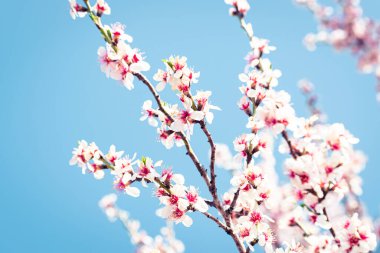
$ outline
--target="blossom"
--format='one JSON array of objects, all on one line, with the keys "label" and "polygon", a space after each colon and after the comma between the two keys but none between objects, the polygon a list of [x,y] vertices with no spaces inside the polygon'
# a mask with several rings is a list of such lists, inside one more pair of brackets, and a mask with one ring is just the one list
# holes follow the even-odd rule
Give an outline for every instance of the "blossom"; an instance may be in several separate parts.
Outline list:
[{"label": "blossom", "polygon": [[329,130],[326,137],[326,141],[332,150],[338,150],[342,148],[348,148],[346,147],[352,144],[356,144],[360,141],[358,139],[354,137],[346,130],[342,124],[333,124],[329,129]]},{"label": "blossom", "polygon": [[183,175],[182,174],[174,173],[173,173],[171,169],[167,169],[162,171],[161,178],[163,182],[170,183],[172,181],[176,184],[180,185],[184,185],[185,181],[185,179]]},{"label": "blossom", "polygon": [[[89,145],[86,141],[82,140],[78,142],[78,147],[74,149],[72,153],[73,155],[70,161],[70,165],[77,165],[82,168],[82,173],[85,174],[87,170],[88,171],[93,173],[95,177],[95,178],[100,179],[104,176],[104,172],[102,170],[101,166],[102,162],[100,160],[102,154],[101,153],[95,143],[90,143]],[[92,165],[89,161],[93,161]]]},{"label": "blossom", "polygon": [[260,167],[252,165],[252,163],[250,163],[247,168],[243,171],[243,173],[239,175],[235,175],[231,180],[231,185],[241,188],[244,191],[249,191],[253,189],[257,189],[260,185],[263,179],[262,170]]},{"label": "blossom", "polygon": [[115,179],[114,184],[116,189],[124,192],[130,196],[135,197],[139,197],[140,195],[140,190],[136,187],[132,186],[132,184],[135,180],[137,177],[137,175],[129,172],[125,172],[120,175],[115,177]]},{"label": "blossom", "polygon": [[220,108],[209,103],[209,98],[211,95],[212,94],[211,91],[197,91],[197,92],[193,97],[193,98],[195,101],[195,105],[198,110],[203,112],[204,113],[204,117],[209,124],[211,124],[213,120],[214,116],[214,114],[209,110],[221,110]]},{"label": "blossom", "polygon": [[113,79],[121,81],[126,88],[130,90],[134,88],[133,81],[134,77],[134,73],[139,73],[142,71],[147,71],[150,69],[150,65],[145,61],[138,49],[132,47],[128,44],[121,40],[117,44],[117,53],[114,49],[109,43],[106,47],[99,47],[98,52],[99,60],[101,64],[101,70],[105,73],[107,77],[111,77]]},{"label": "blossom", "polygon": [[158,118],[158,112],[155,111],[157,110],[152,109],[152,101],[150,100],[146,100],[143,105],[142,107],[143,111],[142,110],[142,115],[140,118],[141,121],[148,119],[149,126],[150,125],[154,127],[157,127],[158,123],[156,119],[157,116]]},{"label": "blossom", "polygon": [[[247,66],[252,68],[256,66],[260,63],[260,59],[263,54],[268,54],[272,51],[276,50],[276,47],[272,46],[269,45],[269,41],[265,39],[258,38],[253,36],[253,31],[251,32],[253,37],[250,42],[251,47],[252,51],[249,52],[245,58],[247,62]],[[250,25],[248,29],[252,29]]]},{"label": "blossom", "polygon": [[174,122],[170,125],[171,129],[176,132],[181,132],[186,130],[190,130],[190,132],[192,128],[192,124],[196,121],[199,121],[204,119],[205,115],[202,111],[196,110],[194,110],[192,106],[192,102],[190,98],[184,97],[183,105],[185,106],[184,110],[180,111],[177,116],[177,117]]},{"label": "blossom", "polygon": [[120,41],[125,41],[129,43],[132,43],[133,39],[130,35],[125,33],[125,25],[122,24],[118,22],[111,24],[111,26],[106,25],[105,24],[104,29],[110,32],[112,36],[112,40],[117,44]]},{"label": "blossom", "polygon": [[337,236],[340,241],[342,249],[348,252],[366,252],[373,251],[376,246],[376,237],[374,233],[370,231],[370,227],[359,220],[357,212],[352,217],[348,218],[342,225],[343,225],[337,232]]},{"label": "blossom", "polygon": [[116,149],[115,145],[111,145],[109,150],[107,154],[106,153],[105,157],[110,163],[115,164],[116,161],[121,158],[124,152],[125,151],[116,151]]},{"label": "blossom", "polygon": [[142,157],[142,159],[138,161],[137,165],[138,167],[137,177],[141,179],[142,179],[142,184],[146,186],[145,181],[146,180],[153,182],[155,177],[159,176],[157,175],[159,174],[155,171],[155,167],[157,167],[161,165],[161,161],[157,162],[154,165],[152,159],[148,157]]},{"label": "blossom", "polygon": [[194,186],[190,186],[186,193],[186,197],[190,204],[197,210],[201,212],[205,212],[208,210],[208,206],[204,200],[204,199],[199,196],[197,191]]},{"label": "blossom", "polygon": [[88,9],[80,5],[75,1],[77,0],[69,0],[70,8],[70,14],[73,20],[74,18],[74,21],[77,17],[82,18],[86,16]]},{"label": "blossom", "polygon": [[197,72],[187,66],[187,57],[183,56],[170,56],[169,58],[164,60],[166,67],[166,71],[159,70],[154,77],[156,81],[160,82],[157,87],[159,91],[162,91],[167,83],[171,84],[173,90],[177,90],[181,93],[188,94],[191,84],[198,83],[198,79],[201,73]]},{"label": "blossom", "polygon": [[108,4],[103,0],[97,0],[97,1],[93,7],[94,11],[96,12],[99,17],[103,15],[103,14],[108,15],[112,14],[111,13],[111,10]]},{"label": "blossom", "polygon": [[303,251],[304,250],[302,245],[298,242],[298,243],[293,240],[292,241],[291,243],[285,243],[286,248],[285,249],[281,248],[277,248],[275,251],[275,253],[302,253]]},{"label": "blossom", "polygon": [[171,189],[171,195],[163,195],[159,194],[160,198],[160,202],[166,206],[157,210],[156,214],[160,217],[173,221],[177,223],[181,223],[187,227],[191,226],[193,222],[191,218],[187,215],[189,203],[189,199],[185,198],[186,194],[186,190],[185,186],[176,184]]},{"label": "blossom", "polygon": [[184,145],[182,139],[180,135],[171,130],[167,130],[160,128],[158,128],[157,131],[159,135],[159,138],[162,144],[168,149],[172,148],[175,143],[177,147],[183,146]]},{"label": "blossom", "polygon": [[99,205],[106,215],[111,221],[119,220],[123,225],[128,232],[131,238],[131,242],[136,246],[136,252],[142,253],[155,252],[176,253],[180,253],[184,252],[185,247],[181,241],[176,238],[172,226],[169,222],[165,227],[161,228],[160,234],[153,238],[150,236],[143,230],[141,228],[140,222],[131,218],[127,212],[121,209],[116,205],[117,197],[115,194],[108,194],[99,201]]},{"label": "blossom", "polygon": [[163,90],[168,82],[168,78],[169,76],[168,72],[164,71],[160,69],[159,69],[153,77],[154,80],[158,82],[159,82],[156,87],[157,91],[160,92]]},{"label": "blossom", "polygon": [[170,207],[164,207],[164,208],[157,210],[156,214],[160,217],[167,219],[168,219],[177,223],[182,223],[185,227],[189,227],[192,225],[193,221],[191,217],[186,214],[185,210],[182,210],[178,208],[179,207],[173,209]]},{"label": "blossom", "polygon": [[317,44],[322,43],[330,45],[339,51],[350,51],[357,59],[357,68],[364,73],[370,73],[374,74],[377,80],[377,91],[380,92],[380,76],[378,71],[380,64],[380,36],[379,32],[380,23],[368,17],[364,16],[362,7],[360,5],[360,1],[354,0],[346,0],[338,2],[333,8],[325,5],[315,0],[297,0],[296,2],[310,10],[314,15],[318,22],[318,31],[315,33],[310,33],[305,36],[304,41],[305,46],[310,50],[315,50]]},{"label": "blossom", "polygon": [[117,210],[115,204],[117,200],[117,195],[113,193],[111,194],[105,195],[99,202],[99,207],[105,211],[107,217],[112,221],[115,221],[117,217]]},{"label": "blossom", "polygon": [[247,0],[225,0],[225,3],[229,5],[231,5],[234,7],[229,10],[231,16],[232,15],[240,15],[244,16],[248,11],[250,8],[250,6]]},{"label": "blossom", "polygon": [[255,210],[251,212],[246,216],[243,216],[238,219],[238,223],[236,228],[237,230],[236,232],[240,234],[243,240],[247,242],[248,245],[252,248],[250,243],[254,241],[254,240],[258,240],[261,245],[265,246],[267,242],[270,246],[273,239],[271,230],[266,220],[271,221],[271,219],[260,212]]}]

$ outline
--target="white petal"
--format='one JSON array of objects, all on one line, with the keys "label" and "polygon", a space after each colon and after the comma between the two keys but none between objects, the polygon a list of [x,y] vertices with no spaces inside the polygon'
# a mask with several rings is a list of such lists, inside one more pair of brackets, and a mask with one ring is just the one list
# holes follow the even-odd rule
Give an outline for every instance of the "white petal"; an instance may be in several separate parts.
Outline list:
[{"label": "white petal", "polygon": [[247,75],[243,73],[239,74],[239,80],[242,82],[247,82],[249,79]]},{"label": "white petal", "polygon": [[185,127],[183,123],[179,121],[174,121],[170,126],[172,130],[176,132],[180,132],[184,130]]},{"label": "white petal", "polygon": [[98,56],[102,56],[106,55],[106,51],[107,52],[105,47],[99,47],[98,51],[97,52]]},{"label": "white petal", "polygon": [[149,117],[148,121],[149,125],[153,127],[157,127],[158,125],[158,123],[156,119],[151,117]]},{"label": "white petal", "polygon": [[157,83],[156,90],[159,92],[163,91],[166,85],[166,83],[164,82],[160,82],[158,85]]},{"label": "white petal", "polygon": [[196,208],[201,212],[206,212],[208,210],[208,206],[207,203],[201,198],[199,196],[196,204]]},{"label": "white petal", "polygon": [[146,115],[144,115],[140,117],[140,121],[143,121],[147,119],[149,117]]},{"label": "white petal", "polygon": [[125,190],[125,192],[129,195],[133,197],[139,197],[140,193],[140,190],[136,187],[128,186],[130,187],[126,187]]},{"label": "white petal", "polygon": [[182,222],[185,227],[190,227],[192,225],[193,221],[189,216],[185,215],[185,216]]},{"label": "white petal", "polygon": [[221,108],[217,106],[209,104],[209,109],[217,110],[221,111]]},{"label": "white petal", "polygon": [[185,179],[183,175],[179,174],[174,174],[172,178],[173,182],[175,182],[175,183],[180,185],[184,185],[185,181]]},{"label": "white petal", "polygon": [[187,209],[189,205],[189,204],[188,200],[181,198],[178,200],[178,208],[183,211]]},{"label": "white petal", "polygon": [[212,123],[214,118],[214,114],[210,112],[206,114],[206,120],[210,125]]},{"label": "white petal", "polygon": [[162,141],[163,145],[167,148],[165,149],[171,149],[173,147],[174,143],[173,138],[168,137],[167,139]]},{"label": "white petal", "polygon": [[141,71],[149,71],[150,70],[150,66],[149,63],[145,62],[146,61],[141,61],[140,64]]},{"label": "white petal", "polygon": [[124,77],[123,83],[125,87],[129,90],[132,90],[134,88],[133,81],[133,75],[130,73],[129,72],[125,78]]},{"label": "white petal", "polygon": [[251,89],[247,92],[247,96],[251,98],[255,97],[257,93],[255,90]]},{"label": "white petal", "polygon": [[163,162],[164,161],[161,160],[157,161],[154,165],[154,167],[160,167],[162,164]]},{"label": "white petal", "polygon": [[102,179],[103,179],[105,174],[103,170],[97,170],[94,174],[95,179],[99,180]]},{"label": "white petal", "polygon": [[204,114],[202,111],[195,111],[191,113],[191,118],[198,121],[203,119],[205,115]]}]

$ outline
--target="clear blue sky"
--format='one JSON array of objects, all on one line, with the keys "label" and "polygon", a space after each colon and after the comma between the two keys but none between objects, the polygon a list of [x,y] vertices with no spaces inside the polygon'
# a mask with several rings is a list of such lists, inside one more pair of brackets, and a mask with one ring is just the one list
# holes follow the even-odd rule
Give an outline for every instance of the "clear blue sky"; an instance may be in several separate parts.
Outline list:
[{"label": "clear blue sky", "polygon": [[[200,182],[183,149],[167,150],[156,141],[155,131],[145,123],[139,122],[140,106],[149,96],[144,88],[136,83],[137,88],[131,93],[116,82],[106,78],[100,71],[96,54],[97,48],[104,43],[88,19],[71,20],[67,1],[5,1],[2,5],[1,57],[0,84],[0,138],[2,173],[0,187],[0,252],[93,252],[132,251],[128,238],[120,225],[109,223],[96,204],[100,197],[113,191],[111,176],[99,182],[88,176],[82,176],[79,169],[68,165],[72,150],[79,138],[94,141],[105,150],[113,144],[131,154],[148,155],[155,159],[162,159],[176,170],[186,175],[189,183],[196,184]],[[237,74],[244,68],[243,58],[248,50],[247,41],[236,20],[228,16],[228,8],[222,0],[204,1],[155,1],[151,0],[109,1],[113,15],[105,18],[105,23],[119,21],[127,24],[127,32],[134,37],[134,45],[144,51],[152,67],[150,78],[161,64],[161,60],[171,54],[186,55],[191,65],[201,72],[199,88],[213,90],[213,102],[224,110],[216,114],[215,123],[210,127],[217,142],[231,143],[234,137],[244,131],[245,118],[235,105],[239,97]],[[280,87],[290,92],[299,115],[307,115],[304,100],[296,88],[297,80],[307,77],[316,84],[323,110],[328,113],[330,122],[343,122],[361,141],[359,146],[369,157],[368,166],[363,173],[365,194],[363,198],[373,216],[379,213],[379,173],[380,106],[375,100],[374,77],[357,73],[354,60],[347,54],[337,54],[330,48],[322,47],[315,53],[308,52],[302,45],[301,40],[306,33],[315,30],[315,21],[306,10],[296,8],[290,0],[254,1],[249,17],[258,36],[268,38],[278,49],[271,57],[274,65],[283,71]],[[190,230],[177,225],[178,236],[185,242],[188,252],[202,252],[203,246],[212,251],[233,252],[233,242],[206,219],[199,218]],[[129,210],[132,216],[141,220],[144,227],[154,235],[164,222],[153,215],[158,203],[146,189],[140,198],[121,197],[121,205]],[[363,2],[366,13],[379,18],[380,1],[368,0]],[[203,161],[208,154],[205,139],[195,137],[194,144]],[[227,174],[223,173],[217,179],[223,189],[228,186]],[[211,242],[206,244],[204,238],[211,236]]]}]

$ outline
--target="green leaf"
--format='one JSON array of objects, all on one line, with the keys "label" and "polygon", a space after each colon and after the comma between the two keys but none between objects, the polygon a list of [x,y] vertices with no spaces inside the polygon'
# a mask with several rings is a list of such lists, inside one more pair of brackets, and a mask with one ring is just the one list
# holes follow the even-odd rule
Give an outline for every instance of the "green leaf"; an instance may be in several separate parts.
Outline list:
[{"label": "green leaf", "polygon": [[112,41],[113,38],[112,37],[111,31],[109,30],[107,30],[107,34],[110,40]]},{"label": "green leaf", "polygon": [[166,59],[161,60],[169,66],[169,67],[173,69],[173,64],[169,61]]}]

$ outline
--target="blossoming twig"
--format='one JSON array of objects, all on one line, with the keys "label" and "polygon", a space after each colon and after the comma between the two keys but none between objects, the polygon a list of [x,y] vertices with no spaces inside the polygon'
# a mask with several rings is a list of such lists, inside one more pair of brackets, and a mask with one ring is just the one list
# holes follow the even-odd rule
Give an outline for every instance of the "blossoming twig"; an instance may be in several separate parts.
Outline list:
[{"label": "blossoming twig", "polygon": [[[198,91],[193,95],[191,89],[198,81],[199,73],[188,66],[186,57],[171,56],[163,61],[165,69],[159,69],[152,78],[159,83],[155,86],[142,72],[151,69],[139,50],[131,47],[132,37],[125,33],[125,26],[119,23],[102,25],[101,16],[112,12],[105,0],[97,0],[95,6],[91,6],[89,0],[85,0],[85,6],[78,5],[75,0],[69,0],[72,18],[83,17],[88,14],[106,42],[106,47],[99,47],[98,54],[102,70],[107,76],[120,81],[129,90],[133,89],[135,78],[142,82],[153,96],[157,106],[149,99],[143,103],[141,120],[156,128],[161,143],[167,148],[185,146],[187,153],[206,185],[213,200],[205,200],[194,186],[186,186],[183,175],[173,173],[170,167],[160,170],[163,161],[153,162],[148,156],[137,160],[133,157],[125,156],[112,145],[107,153],[101,152],[95,143],[80,141],[69,164],[81,166],[83,173],[92,173],[97,180],[103,178],[106,170],[114,177],[114,188],[136,198],[141,192],[135,185],[141,184],[144,188],[149,184],[155,186],[155,195],[163,207],[157,210],[157,215],[167,220],[182,224],[187,227],[193,223],[190,213],[199,212],[212,221],[232,238],[239,253],[250,253],[257,246],[262,246],[267,253],[299,252],[318,252],[321,245],[327,252],[367,252],[375,248],[376,242],[368,224],[359,218],[358,214],[346,208],[341,219],[330,215],[337,212],[333,205],[341,207],[341,199],[349,204],[351,198],[356,200],[361,192],[359,173],[365,163],[365,158],[352,147],[358,142],[341,124],[327,125],[317,121],[315,115],[308,119],[297,117],[291,103],[290,95],[284,91],[275,91],[281,72],[274,68],[265,55],[274,50],[267,40],[254,36],[252,25],[246,22],[245,17],[250,6],[246,0],[224,0],[231,5],[230,15],[238,17],[240,25],[248,36],[251,50],[247,57],[246,71],[238,76],[243,85],[239,88],[243,95],[237,106],[248,116],[247,128],[251,131],[237,137],[233,143],[237,154],[233,158],[227,146],[216,145],[208,128],[214,117],[212,110],[221,110],[210,103],[211,91]],[[209,175],[190,145],[190,137],[193,133],[194,125],[199,125],[210,146]],[[289,183],[280,185],[275,172],[274,139],[280,135],[283,140],[279,148],[280,152],[290,154],[284,163],[285,174],[289,177]],[[231,189],[223,194],[223,200],[219,199],[216,181],[215,165],[232,170]],[[169,84],[180,100],[180,105],[164,103],[159,94]],[[106,213],[115,212],[115,204],[104,205]],[[216,216],[207,211],[215,207]],[[288,243],[281,248],[280,240]],[[128,221],[126,228],[130,229]]]}]

